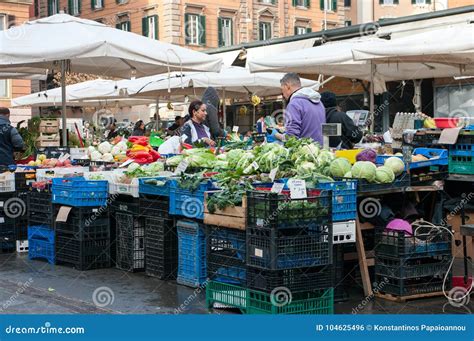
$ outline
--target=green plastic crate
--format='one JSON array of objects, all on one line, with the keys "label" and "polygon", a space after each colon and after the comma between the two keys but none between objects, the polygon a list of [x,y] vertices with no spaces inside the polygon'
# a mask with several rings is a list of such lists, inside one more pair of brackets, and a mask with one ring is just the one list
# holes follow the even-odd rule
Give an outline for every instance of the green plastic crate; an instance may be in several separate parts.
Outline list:
[{"label": "green plastic crate", "polygon": [[[334,291],[332,288],[310,292],[300,293],[292,295],[291,303],[281,305],[276,302],[272,302],[272,296],[271,294],[245,288],[229,284],[210,281],[206,288],[206,301],[209,308],[215,303],[219,303],[226,306],[240,309],[243,313],[252,314],[334,314]],[[277,296],[274,296],[275,301]]]},{"label": "green plastic crate", "polygon": [[449,173],[452,174],[462,174],[473,175],[474,173],[474,161],[472,157],[458,156],[450,156],[448,167]]}]

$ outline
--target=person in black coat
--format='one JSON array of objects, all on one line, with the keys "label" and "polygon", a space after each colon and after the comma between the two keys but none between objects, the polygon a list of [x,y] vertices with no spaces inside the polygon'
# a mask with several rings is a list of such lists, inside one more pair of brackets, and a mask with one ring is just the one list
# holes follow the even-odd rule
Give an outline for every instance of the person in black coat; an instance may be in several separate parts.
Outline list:
[{"label": "person in black coat", "polygon": [[355,143],[358,143],[362,139],[363,135],[362,131],[355,125],[353,121],[345,112],[339,111],[335,94],[331,92],[323,92],[321,95],[321,100],[326,110],[326,123],[341,123],[341,136],[329,136],[329,145],[331,148],[352,149]]},{"label": "person in black coat", "polygon": [[220,127],[218,119],[218,112],[220,101],[219,96],[215,88],[211,87],[207,87],[202,96],[202,102],[206,105],[207,109],[207,115],[205,125],[209,127],[212,139],[225,136],[224,130]]},{"label": "person in black coat", "polygon": [[8,108],[0,107],[0,166],[7,166],[11,165],[15,163],[13,155],[14,151],[20,151],[24,150],[25,146],[22,138],[16,128],[12,127],[9,119],[10,115],[10,111]]},{"label": "person in black coat", "polygon": [[140,120],[135,123],[135,124],[133,132],[132,131],[132,136],[144,136],[145,134],[145,125],[143,121],[144,120]]}]

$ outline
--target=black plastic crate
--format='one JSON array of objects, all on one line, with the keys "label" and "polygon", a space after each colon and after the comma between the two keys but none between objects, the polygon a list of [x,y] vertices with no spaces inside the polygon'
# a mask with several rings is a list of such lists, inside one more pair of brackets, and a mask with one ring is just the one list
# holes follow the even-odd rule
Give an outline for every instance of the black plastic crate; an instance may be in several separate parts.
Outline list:
[{"label": "black plastic crate", "polygon": [[251,289],[262,291],[270,293],[276,288],[281,287],[287,287],[292,293],[312,291],[318,289],[325,289],[333,286],[333,269],[332,265],[328,265],[321,267],[297,268],[293,269],[277,270],[266,270],[250,267],[247,268],[247,287]]},{"label": "black plastic crate", "polygon": [[163,279],[175,279],[177,275],[178,263],[178,242],[175,221],[172,219],[167,219],[159,217],[145,217],[145,271],[147,275]]},{"label": "black plastic crate", "polygon": [[53,229],[54,225],[54,220],[55,220],[52,214],[50,213],[41,213],[35,212],[30,211],[29,213],[27,225],[30,226],[35,226],[42,225],[47,226]]},{"label": "black plastic crate", "polygon": [[111,214],[113,214],[113,212],[118,212],[129,213],[133,214],[138,215],[140,214],[139,205],[139,198],[135,198],[131,196],[127,195],[119,195],[114,198],[114,200],[111,200],[109,207]]},{"label": "black plastic crate", "polygon": [[19,200],[17,203],[16,208],[14,208],[15,221],[16,239],[19,240],[26,240],[28,237],[28,233],[27,229],[28,225],[28,199],[27,201],[28,195],[28,191],[16,191],[16,196]]},{"label": "black plastic crate", "polygon": [[[443,291],[443,284],[444,276],[435,276],[419,278],[408,279],[394,278],[375,274],[375,282],[377,283],[377,287],[381,293],[389,294],[400,297],[413,295],[430,293]],[[445,284],[445,290],[449,291],[451,287],[451,274],[449,274]]]},{"label": "black plastic crate", "polygon": [[141,219],[131,214],[118,212],[115,213],[116,219],[116,267],[123,270],[132,272],[139,271],[143,271],[145,268],[145,256],[144,233],[144,226],[140,222]]},{"label": "black plastic crate", "polygon": [[440,133],[435,133],[427,131],[422,131],[424,132],[418,132],[414,135],[412,144],[415,148],[416,147],[440,148],[440,145],[438,143],[440,137]]},{"label": "black plastic crate", "polygon": [[169,197],[159,196],[141,195],[139,199],[139,212],[140,216],[169,218]]},{"label": "black plastic crate", "polygon": [[28,192],[27,200],[29,212],[34,212],[38,213],[49,214],[52,216],[53,212],[52,193],[47,191],[38,191],[34,189]]},{"label": "black plastic crate", "polygon": [[93,240],[89,239],[85,240],[80,240],[57,234],[56,237],[56,264],[68,265],[82,271],[87,270],[104,268],[108,268],[111,266],[110,257],[110,239],[99,239]]},{"label": "black plastic crate", "polygon": [[29,191],[30,188],[32,183],[36,181],[36,172],[37,171],[33,170],[32,171],[20,172],[15,172],[15,190],[18,191]]},{"label": "black plastic crate", "polygon": [[385,191],[393,189],[397,189],[411,186],[410,175],[405,172],[397,177],[395,179],[392,183],[371,183],[364,179],[358,179],[358,190],[357,188],[358,193],[367,193],[372,192]]},{"label": "black plastic crate", "polygon": [[16,251],[16,240],[15,225],[14,220],[8,218],[2,223],[0,223],[0,253],[10,253]]},{"label": "black plastic crate", "polygon": [[[110,225],[109,212],[107,207],[72,207],[70,211],[66,222],[61,222],[55,221],[54,227],[58,234],[70,235],[80,239],[110,239]],[[60,208],[64,205],[54,205],[54,215],[56,218]]]},{"label": "black plastic crate", "polygon": [[340,302],[347,301],[349,297],[346,289],[345,280],[344,255],[345,252],[344,249],[345,244],[337,244],[333,246],[333,268],[334,282],[332,286],[334,287],[334,296],[335,302]]},{"label": "black plastic crate", "polygon": [[428,228],[415,231],[416,235],[412,235],[406,234],[402,231],[394,231],[384,230],[383,228],[377,227],[375,231],[375,252],[376,256],[380,256],[402,258],[420,258],[441,255],[451,255],[451,235],[446,229],[436,229]]},{"label": "black plastic crate", "polygon": [[320,266],[332,264],[332,225],[329,224],[325,225],[312,226],[308,228],[297,229],[279,230],[271,228],[259,228],[247,227],[247,265],[254,267],[273,270]]},{"label": "black plastic crate", "polygon": [[425,167],[411,170],[411,179],[410,181],[412,186],[417,186],[432,183],[430,182],[444,180],[449,176],[448,166],[432,166],[430,167]]},{"label": "black plastic crate", "polygon": [[418,258],[412,259],[414,258],[398,258],[376,257],[375,262],[375,273],[378,275],[404,279],[437,276],[442,276],[448,272],[452,257],[450,256],[435,256],[437,257]]},{"label": "black plastic crate", "polygon": [[247,281],[246,256],[246,235],[245,231],[235,229],[213,226],[207,226],[206,230],[207,246],[207,265],[208,277],[214,281],[245,286]]},{"label": "black plastic crate", "polygon": [[291,228],[299,228],[330,223],[332,222],[332,191],[324,191],[312,190],[308,191],[308,197],[303,199],[289,199],[289,193],[279,194],[266,191],[257,191],[247,191],[247,225],[253,227],[264,227],[284,229]]}]

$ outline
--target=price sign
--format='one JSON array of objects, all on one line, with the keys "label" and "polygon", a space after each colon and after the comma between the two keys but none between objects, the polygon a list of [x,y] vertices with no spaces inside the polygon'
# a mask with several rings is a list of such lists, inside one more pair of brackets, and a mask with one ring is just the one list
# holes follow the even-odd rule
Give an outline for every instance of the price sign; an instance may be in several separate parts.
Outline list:
[{"label": "price sign", "polygon": [[272,182],[274,181],[278,170],[278,167],[275,168],[270,171],[270,172],[269,176]]},{"label": "price sign", "polygon": [[232,132],[237,133],[238,133],[239,127],[240,126],[233,126],[232,131]]},{"label": "price sign", "polygon": [[187,159],[183,159],[178,165],[176,169],[175,174],[180,174],[186,171],[187,168],[189,164],[189,161]]},{"label": "price sign", "polygon": [[271,192],[274,193],[280,194],[282,191],[284,187],[284,183],[274,183],[271,189]]},{"label": "price sign", "polygon": [[298,199],[307,198],[307,196],[305,180],[295,179],[290,179],[288,182],[288,186],[290,190],[290,197],[293,199]]}]

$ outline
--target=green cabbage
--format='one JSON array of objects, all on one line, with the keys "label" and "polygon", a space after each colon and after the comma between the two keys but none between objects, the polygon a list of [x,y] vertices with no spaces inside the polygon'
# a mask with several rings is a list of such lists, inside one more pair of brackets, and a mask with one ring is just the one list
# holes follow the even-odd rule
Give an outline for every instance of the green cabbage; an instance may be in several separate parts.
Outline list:
[{"label": "green cabbage", "polygon": [[381,183],[391,183],[395,180],[395,175],[391,168],[385,166],[381,166],[376,169],[376,182]]},{"label": "green cabbage", "polygon": [[384,165],[385,167],[389,167],[393,172],[395,175],[396,176],[402,174],[405,168],[405,164],[404,164],[403,160],[398,157],[391,157],[387,159],[386,158]]},{"label": "green cabbage", "polygon": [[346,173],[350,172],[352,167],[349,161],[345,158],[340,157],[342,158],[338,158],[331,162],[330,168],[330,172],[333,177],[344,177]]},{"label": "green cabbage", "polygon": [[376,171],[376,165],[368,161],[358,161],[353,165],[351,170],[352,176],[353,178],[364,179],[368,181],[369,182],[373,182],[375,181]]},{"label": "green cabbage", "polygon": [[343,177],[346,178],[352,178],[352,172],[350,171],[346,173],[345,173]]},{"label": "green cabbage", "polygon": [[327,150],[321,150],[317,158],[318,163],[319,167],[324,167],[325,165],[329,165],[334,159],[335,157],[333,153]]},{"label": "green cabbage", "polygon": [[300,176],[310,175],[316,171],[316,166],[314,163],[310,162],[304,161],[297,167],[297,175]]}]

